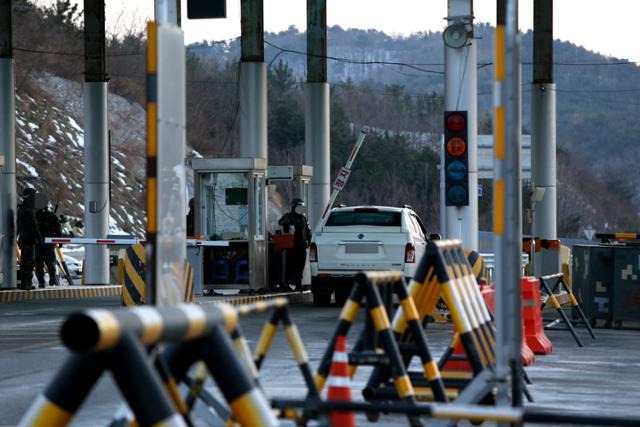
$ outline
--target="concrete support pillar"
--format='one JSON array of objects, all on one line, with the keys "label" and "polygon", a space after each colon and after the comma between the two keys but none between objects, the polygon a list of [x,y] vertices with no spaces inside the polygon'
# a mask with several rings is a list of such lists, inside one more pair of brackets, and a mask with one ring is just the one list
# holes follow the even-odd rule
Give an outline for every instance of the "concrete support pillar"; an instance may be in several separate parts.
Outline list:
[{"label": "concrete support pillar", "polygon": [[267,87],[266,66],[264,59],[263,0],[241,0],[241,52],[240,75],[239,132],[240,142],[239,153],[241,157],[261,157],[266,159],[268,155],[267,138]]},{"label": "concrete support pillar", "polygon": [[[109,230],[110,199],[109,194],[109,176],[110,156],[108,142],[107,100],[108,88],[105,57],[105,13],[103,0],[84,0],[84,18],[85,80],[83,97],[84,101],[84,159],[85,163],[84,180],[85,214],[85,236],[91,238],[106,238]],[[85,250],[85,285],[109,285],[109,256],[107,247],[103,245],[86,245]]]},{"label": "concrete support pillar", "polygon": [[544,192],[541,201],[532,201],[533,209],[533,236],[543,239],[557,239],[557,230],[556,159],[556,92],[554,83],[533,83],[531,89],[532,106],[531,113],[532,154],[531,158],[532,164],[532,182],[535,189],[542,188]]},{"label": "concrete support pillar", "polygon": [[305,155],[306,163],[312,166],[314,171],[310,186],[309,223],[312,230],[316,227],[329,201],[331,189],[330,181],[330,88],[327,82],[307,82],[305,86]]},{"label": "concrete support pillar", "polygon": [[[532,199],[533,219],[532,236],[552,240],[557,239],[557,208],[556,185],[556,93],[553,78],[553,0],[534,0],[533,82],[531,87],[532,171],[532,184],[539,195],[544,190],[542,198]],[[559,262],[552,262],[544,268],[540,262],[534,263],[536,275],[551,274],[559,272]]]},{"label": "concrete support pillar", "polygon": [[4,164],[0,178],[0,233],[4,236],[2,240],[2,288],[15,288],[17,284],[16,265],[16,211],[17,207],[16,184],[15,123],[15,67],[12,50],[12,12],[10,0],[0,0],[0,155],[4,157]]},{"label": "concrete support pillar", "polygon": [[468,155],[469,177],[468,189],[469,193],[469,205],[462,207],[449,206],[445,208],[446,218],[446,229],[443,234],[448,238],[461,239],[465,248],[478,249],[478,204],[477,189],[478,171],[477,148],[477,49],[476,42],[473,38],[473,6],[471,0],[448,0],[448,24],[460,23],[467,26],[470,36],[466,44],[460,48],[452,48],[445,45],[445,110],[467,110],[468,130]]},{"label": "concrete support pillar", "polygon": [[329,201],[331,192],[330,161],[330,89],[327,76],[327,24],[326,20],[327,0],[307,0],[307,83],[305,87],[305,162],[314,167],[314,174],[311,180],[310,191],[309,223],[312,230],[317,226]]},{"label": "concrete support pillar", "polygon": [[239,92],[240,100],[239,118],[240,144],[239,157],[268,157],[267,136],[267,68],[265,62],[254,62],[242,61],[240,65],[240,88]]},{"label": "concrete support pillar", "polygon": [[15,142],[15,91],[14,58],[0,57],[0,153],[4,158],[4,165],[2,169],[0,188],[0,203],[1,209],[0,232],[3,236],[2,243],[2,271],[3,277],[2,288],[16,288],[16,207],[17,203],[16,190],[16,165]]},{"label": "concrete support pillar", "polygon": [[169,23],[173,25],[181,26],[181,4],[180,0],[155,0],[155,11],[154,15],[157,22]]},{"label": "concrete support pillar", "polygon": [[[107,115],[107,102],[108,82],[84,82],[84,134],[85,182],[84,186],[85,208],[85,237],[92,238],[106,238],[109,230],[109,161]],[[86,245],[85,250],[85,285],[104,285],[109,284],[109,255],[107,247],[103,245]]]}]

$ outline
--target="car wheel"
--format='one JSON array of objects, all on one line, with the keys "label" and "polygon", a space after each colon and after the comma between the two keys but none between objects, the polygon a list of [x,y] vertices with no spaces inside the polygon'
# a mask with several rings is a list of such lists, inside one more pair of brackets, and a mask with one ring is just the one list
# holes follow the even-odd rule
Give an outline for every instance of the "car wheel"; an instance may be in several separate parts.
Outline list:
[{"label": "car wheel", "polygon": [[331,301],[331,293],[326,291],[322,291],[314,290],[312,292],[314,306],[323,307],[329,306]]},{"label": "car wheel", "polygon": [[336,304],[341,307],[345,304],[347,299],[348,299],[351,292],[351,287],[353,287],[346,284],[338,284],[340,285],[336,287],[335,294]]}]

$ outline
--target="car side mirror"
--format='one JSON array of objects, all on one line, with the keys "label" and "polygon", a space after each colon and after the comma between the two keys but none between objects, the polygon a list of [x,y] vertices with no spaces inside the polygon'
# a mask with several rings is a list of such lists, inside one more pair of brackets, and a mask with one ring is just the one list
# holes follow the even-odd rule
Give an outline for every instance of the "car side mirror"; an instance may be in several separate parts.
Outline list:
[{"label": "car side mirror", "polygon": [[440,234],[436,233],[433,233],[429,235],[429,240],[441,240],[442,238]]}]

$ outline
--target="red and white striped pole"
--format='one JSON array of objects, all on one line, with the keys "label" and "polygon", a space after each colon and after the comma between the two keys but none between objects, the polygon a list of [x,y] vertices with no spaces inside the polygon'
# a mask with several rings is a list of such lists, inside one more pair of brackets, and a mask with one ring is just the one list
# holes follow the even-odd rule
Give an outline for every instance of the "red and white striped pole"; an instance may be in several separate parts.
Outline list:
[{"label": "red and white striped pole", "polygon": [[352,165],[363,143],[366,136],[366,131],[362,130],[359,135],[355,144],[350,154],[344,167],[339,172],[332,186],[333,189],[328,203],[322,215],[321,220],[323,220],[335,202],[339,193],[344,187],[350,175]]},{"label": "red and white striped pole", "polygon": [[[327,401],[342,401],[351,402],[351,389],[349,371],[348,354],[346,348],[346,343],[344,334],[337,337],[337,338],[328,380],[328,390]],[[348,427],[356,425],[355,416],[353,412],[341,411],[334,411],[330,413],[331,425],[335,427]]]}]

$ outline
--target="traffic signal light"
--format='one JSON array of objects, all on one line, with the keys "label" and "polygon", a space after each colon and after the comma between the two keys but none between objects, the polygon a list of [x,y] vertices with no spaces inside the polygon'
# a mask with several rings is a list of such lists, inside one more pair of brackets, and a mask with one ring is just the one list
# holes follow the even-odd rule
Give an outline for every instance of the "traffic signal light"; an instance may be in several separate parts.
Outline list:
[{"label": "traffic signal light", "polygon": [[469,205],[468,183],[469,169],[468,164],[467,111],[446,111],[444,117],[445,132],[444,133],[444,152],[445,160],[444,165],[445,169],[444,173],[445,177],[445,202],[446,206],[465,206]]}]

